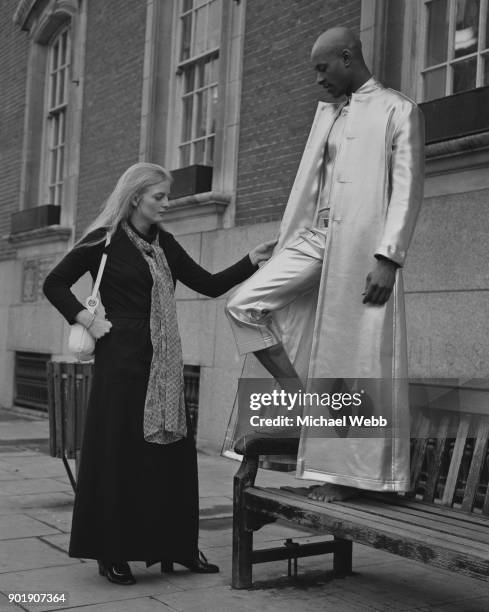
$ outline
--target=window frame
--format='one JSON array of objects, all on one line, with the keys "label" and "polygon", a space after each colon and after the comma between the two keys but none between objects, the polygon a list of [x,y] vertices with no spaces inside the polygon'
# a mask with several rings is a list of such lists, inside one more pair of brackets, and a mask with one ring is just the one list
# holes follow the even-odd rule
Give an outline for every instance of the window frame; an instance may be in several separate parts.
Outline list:
[{"label": "window frame", "polygon": [[[223,81],[222,61],[223,33],[225,26],[225,20],[224,1],[220,0],[220,23],[219,44],[199,54],[182,60],[180,56],[182,45],[183,28],[181,24],[182,16],[191,11],[181,11],[183,0],[174,0],[173,23],[173,30],[176,34],[171,55],[171,71],[172,75],[170,84],[172,113],[170,113],[169,128],[169,148],[166,154],[172,169],[183,168],[195,164],[194,146],[196,142],[213,138],[213,159],[212,164],[206,164],[205,160],[200,164],[216,166],[216,149],[219,126],[219,109],[226,85]],[[197,112],[194,105],[192,112],[191,138],[184,142],[181,137],[183,129],[184,113],[183,99],[185,95],[185,68],[192,65],[196,66],[212,56],[217,56],[217,82],[205,85],[201,88],[194,88],[190,93],[195,100],[200,90],[209,91],[213,87],[217,87],[218,91],[216,114],[216,123],[214,132],[208,132],[202,137],[195,137],[196,131]],[[191,153],[188,165],[181,162],[181,147],[190,144]],[[192,13],[199,8],[210,4],[213,0],[200,0],[200,4],[191,8]],[[211,105],[207,103],[206,129],[209,122]],[[192,29],[191,42],[192,38],[195,20],[192,20]],[[194,79],[198,78],[196,68]],[[175,118],[173,123],[171,117]]]},{"label": "window frame", "polygon": [[[483,67],[484,61],[481,57],[486,56],[489,64],[489,47],[484,49],[482,41],[488,37],[489,24],[487,20],[489,9],[489,0],[480,0],[478,39],[476,51],[456,58],[454,52],[457,0],[447,0],[449,13],[449,28],[447,40],[447,49],[446,58],[443,62],[427,67],[425,66],[428,43],[428,6],[437,0],[423,0],[419,8],[420,15],[418,19],[420,38],[418,47],[421,51],[418,55],[416,64],[417,84],[417,101],[426,102],[436,99],[470,91],[469,89],[457,92],[453,92],[453,65],[472,58],[477,58],[476,77],[475,87],[471,89],[477,89],[489,84],[483,82]],[[425,91],[425,81],[424,74],[446,66],[445,85],[444,95],[427,99]]]},{"label": "window frame", "polygon": [[[73,62],[72,54],[73,44],[71,21],[66,21],[54,34],[46,46],[46,58],[43,107],[43,127],[41,140],[40,173],[39,193],[41,197],[37,205],[50,205],[62,206],[66,188],[67,173],[70,144],[69,133],[70,109],[70,94],[71,72]],[[51,64],[54,44],[59,41],[66,32],[68,34],[67,41],[66,57],[68,62],[63,65],[64,73],[64,102],[52,108],[50,99],[52,91],[51,85],[53,72]],[[58,152],[61,147],[63,151],[63,166],[61,170],[57,166],[56,171],[55,183],[51,183],[53,155],[53,144],[55,128],[55,120],[63,115],[63,123],[64,139],[61,146],[58,138]],[[50,192],[54,185],[55,197],[51,198]],[[57,165],[59,160],[59,156],[57,156]]]}]

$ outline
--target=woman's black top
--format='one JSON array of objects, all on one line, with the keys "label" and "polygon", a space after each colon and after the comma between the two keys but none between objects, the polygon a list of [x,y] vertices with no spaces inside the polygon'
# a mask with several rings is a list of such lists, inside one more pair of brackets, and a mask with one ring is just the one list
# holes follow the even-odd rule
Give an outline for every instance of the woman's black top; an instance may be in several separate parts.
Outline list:
[{"label": "woman's black top", "polygon": [[[147,263],[121,227],[118,227],[107,249],[108,255],[100,290],[107,317],[116,316],[120,313],[149,318],[151,306],[151,294],[152,278]],[[169,232],[159,230],[159,243],[163,250],[171,271],[174,286],[178,280],[194,291],[210,297],[218,297],[253,274],[258,268],[251,263],[248,254],[236,263],[218,273],[212,274],[195,262]],[[43,290],[48,299],[71,324],[76,323],[76,315],[85,308],[69,289],[87,270],[95,279],[105,246],[105,240],[94,245],[83,246],[83,244],[105,236],[105,230],[97,229],[86,237],[79,246],[75,246],[48,275],[44,283]],[[152,238],[137,232],[147,240]],[[156,227],[151,237],[156,235]]]}]

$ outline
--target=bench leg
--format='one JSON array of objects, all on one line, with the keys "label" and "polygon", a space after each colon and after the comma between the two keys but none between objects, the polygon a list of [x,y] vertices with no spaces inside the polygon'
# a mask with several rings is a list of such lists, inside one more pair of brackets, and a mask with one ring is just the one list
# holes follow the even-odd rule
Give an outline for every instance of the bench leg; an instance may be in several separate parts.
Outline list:
[{"label": "bench leg", "polygon": [[344,576],[352,573],[352,541],[334,537],[335,545],[335,549],[333,559],[333,568],[336,575],[340,576]]},{"label": "bench leg", "polygon": [[244,492],[247,487],[253,485],[258,467],[258,457],[245,457],[234,479],[233,506],[233,539],[232,562],[232,587],[236,589],[243,589],[252,587],[252,563],[253,541],[253,531],[250,521],[249,512],[245,509]]},{"label": "bench leg", "polygon": [[247,530],[235,525],[233,531],[232,580],[232,587],[236,589],[245,589],[252,587],[252,561],[253,539],[253,532]]}]

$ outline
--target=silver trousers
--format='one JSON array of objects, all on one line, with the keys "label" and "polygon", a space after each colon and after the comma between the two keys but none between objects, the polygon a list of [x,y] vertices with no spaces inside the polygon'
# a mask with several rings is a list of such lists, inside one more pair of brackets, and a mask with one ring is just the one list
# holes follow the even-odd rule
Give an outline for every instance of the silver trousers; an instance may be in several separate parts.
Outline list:
[{"label": "silver trousers", "polygon": [[296,239],[266,262],[255,274],[244,282],[230,297],[226,306],[226,312],[232,328],[238,349],[240,354],[257,351],[279,343],[280,340],[273,328],[271,314],[290,304],[297,296],[305,294],[317,286],[320,281],[326,238],[326,230],[315,227],[301,231]]}]

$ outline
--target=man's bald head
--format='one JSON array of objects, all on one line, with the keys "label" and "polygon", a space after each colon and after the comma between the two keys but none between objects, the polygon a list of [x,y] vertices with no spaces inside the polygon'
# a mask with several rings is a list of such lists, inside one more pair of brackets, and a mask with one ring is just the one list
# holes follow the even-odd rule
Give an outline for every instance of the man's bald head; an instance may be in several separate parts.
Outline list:
[{"label": "man's bald head", "polygon": [[366,66],[363,58],[361,41],[352,31],[344,27],[334,27],[321,34],[313,45],[311,56],[312,63],[317,73],[317,82],[325,88],[335,98],[350,94],[361,86],[371,75]]},{"label": "man's bald head", "polygon": [[362,45],[360,39],[350,29],[343,27],[336,27],[328,30],[320,35],[314,44],[312,51],[312,57],[325,54],[334,54],[340,56],[344,50],[349,51],[354,58],[363,60],[362,49]]}]

